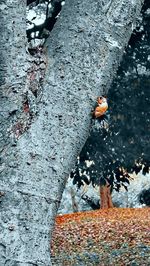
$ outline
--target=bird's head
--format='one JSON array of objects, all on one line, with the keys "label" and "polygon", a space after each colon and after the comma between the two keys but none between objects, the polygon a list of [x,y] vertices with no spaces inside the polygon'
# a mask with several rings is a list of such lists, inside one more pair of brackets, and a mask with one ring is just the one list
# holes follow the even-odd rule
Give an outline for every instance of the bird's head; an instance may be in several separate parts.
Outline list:
[{"label": "bird's head", "polygon": [[107,103],[107,98],[104,96],[99,96],[97,99],[98,104]]}]

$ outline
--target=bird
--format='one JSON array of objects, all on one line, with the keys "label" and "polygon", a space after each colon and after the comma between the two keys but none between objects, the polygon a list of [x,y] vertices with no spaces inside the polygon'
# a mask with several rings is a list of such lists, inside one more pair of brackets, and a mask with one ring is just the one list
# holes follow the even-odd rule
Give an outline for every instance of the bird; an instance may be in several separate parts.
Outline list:
[{"label": "bird", "polygon": [[107,98],[103,96],[101,96],[97,98],[97,104],[98,104],[95,109],[92,113],[93,118],[98,118],[104,115],[108,108]]}]

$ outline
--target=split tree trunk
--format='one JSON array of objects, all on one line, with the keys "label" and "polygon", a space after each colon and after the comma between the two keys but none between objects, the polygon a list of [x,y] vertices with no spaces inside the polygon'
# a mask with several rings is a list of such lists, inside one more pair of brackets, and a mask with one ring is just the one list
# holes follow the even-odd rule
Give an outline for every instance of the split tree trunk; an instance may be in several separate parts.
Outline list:
[{"label": "split tree trunk", "polygon": [[[103,1],[83,0],[79,1],[67,0],[59,19],[47,43],[47,68],[42,88],[42,98],[36,98],[29,83],[31,76],[27,73],[28,66],[25,47],[26,43],[25,22],[26,0],[2,0],[0,4],[1,18],[1,34],[0,43],[1,61],[0,70],[1,92],[1,128],[0,136],[1,140],[0,147],[1,152],[0,185],[0,265],[11,266],[27,266],[31,265],[46,266],[51,265],[49,253],[50,238],[58,205],[60,201],[66,178],[74,165],[76,158],[85,142],[90,128],[90,114],[97,96],[107,92],[133,28],[137,17],[139,16],[142,0],[109,0]],[[32,79],[35,74],[33,68]]]}]

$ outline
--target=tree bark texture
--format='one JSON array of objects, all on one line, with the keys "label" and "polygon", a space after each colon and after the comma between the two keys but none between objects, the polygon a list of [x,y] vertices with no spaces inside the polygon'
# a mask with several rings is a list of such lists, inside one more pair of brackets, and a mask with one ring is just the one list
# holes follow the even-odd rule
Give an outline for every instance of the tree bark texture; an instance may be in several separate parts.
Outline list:
[{"label": "tree bark texture", "polygon": [[67,0],[59,18],[46,44],[46,71],[41,92],[37,98],[33,92],[33,83],[29,81],[34,79],[35,69],[32,69],[32,75],[28,73],[29,64],[27,59],[29,56],[26,51],[25,18],[26,0],[1,0],[0,6],[1,16],[1,35],[0,42],[1,62],[0,69],[1,91],[1,128],[0,135],[1,141],[0,148],[1,152],[0,187],[0,265],[11,266],[27,266],[31,265],[46,266],[51,265],[49,251],[50,239],[56,213],[66,179],[75,163],[76,159],[88,136],[91,122],[90,114],[97,96],[108,91],[110,85],[130,36],[140,12],[142,0],[107,0],[103,1],[83,0],[79,1]]},{"label": "tree bark texture", "polygon": [[113,208],[113,205],[111,195],[111,189],[108,183],[105,185],[100,186],[100,207],[101,209],[108,208]]}]

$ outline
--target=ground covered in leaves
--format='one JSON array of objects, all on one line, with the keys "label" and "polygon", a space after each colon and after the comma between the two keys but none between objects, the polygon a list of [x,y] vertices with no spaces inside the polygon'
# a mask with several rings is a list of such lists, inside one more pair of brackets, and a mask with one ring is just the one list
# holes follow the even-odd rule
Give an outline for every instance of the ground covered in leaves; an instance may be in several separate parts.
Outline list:
[{"label": "ground covered in leaves", "polygon": [[94,265],[103,266],[125,266],[129,265],[134,266],[150,266],[150,208],[134,209],[127,209],[113,208],[103,210],[83,212],[79,213],[62,215],[57,216],[51,247],[52,264],[58,266],[96,266]]}]

